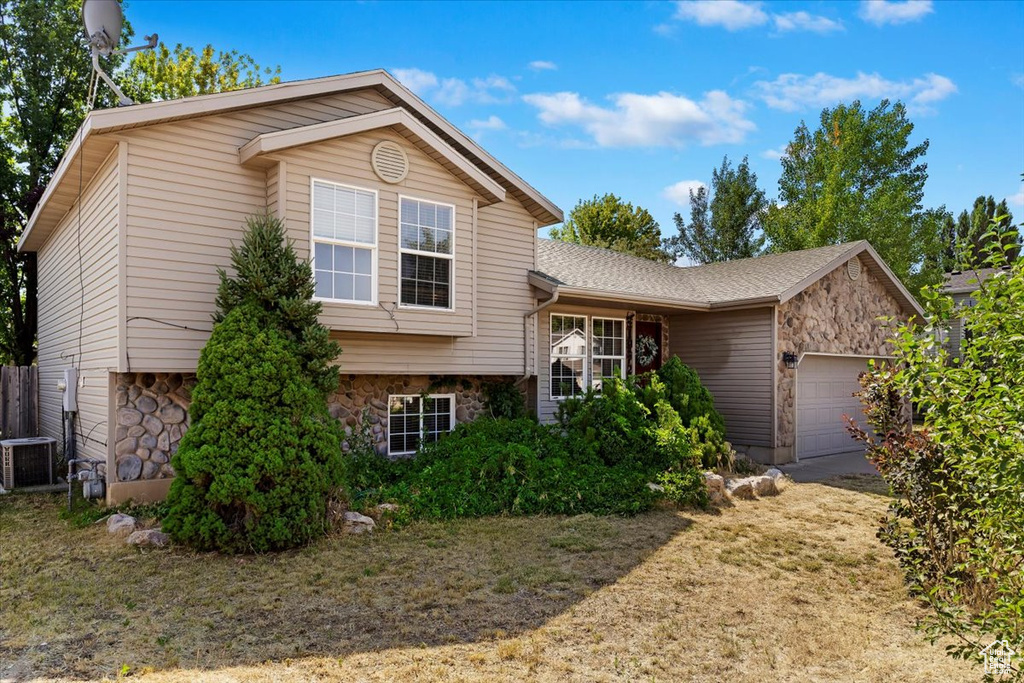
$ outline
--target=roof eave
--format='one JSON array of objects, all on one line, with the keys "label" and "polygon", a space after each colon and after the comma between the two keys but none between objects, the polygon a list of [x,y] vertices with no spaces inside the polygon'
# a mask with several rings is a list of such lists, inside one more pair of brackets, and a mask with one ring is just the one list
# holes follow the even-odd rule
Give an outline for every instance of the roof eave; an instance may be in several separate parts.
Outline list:
[{"label": "roof eave", "polygon": [[631,294],[569,286],[562,284],[558,288],[562,297],[574,297],[613,302],[642,304],[667,308],[674,308],[682,310],[707,311],[711,308],[709,303],[685,300],[640,296]]}]

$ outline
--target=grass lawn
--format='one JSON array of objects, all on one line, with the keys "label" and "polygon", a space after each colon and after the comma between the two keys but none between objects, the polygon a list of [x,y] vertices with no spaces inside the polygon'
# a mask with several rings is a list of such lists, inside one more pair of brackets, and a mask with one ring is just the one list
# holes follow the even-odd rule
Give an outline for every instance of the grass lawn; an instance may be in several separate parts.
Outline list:
[{"label": "grass lawn", "polygon": [[849,477],[827,483],[793,485],[777,498],[743,503],[717,513],[659,511],[633,518],[495,518],[444,523],[422,523],[371,537],[331,537],[299,552],[240,558],[167,550],[139,551],[108,537],[102,524],[80,530],[57,518],[61,497],[10,495],[0,499],[0,679],[87,680],[122,677],[150,681],[568,680],[717,681],[957,681],[981,676],[928,644],[912,629],[919,608],[908,599],[890,553],[875,538],[875,525],[886,504],[877,478]]}]

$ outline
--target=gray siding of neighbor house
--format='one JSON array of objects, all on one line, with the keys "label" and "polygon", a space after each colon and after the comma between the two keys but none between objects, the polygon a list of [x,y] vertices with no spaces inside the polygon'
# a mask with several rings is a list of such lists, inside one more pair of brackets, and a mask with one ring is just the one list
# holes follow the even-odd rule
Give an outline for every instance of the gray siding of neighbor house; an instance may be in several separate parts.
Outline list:
[{"label": "gray siding of neighbor house", "polygon": [[773,385],[773,308],[760,308],[737,311],[681,314],[670,318],[670,352],[696,371],[715,399],[715,406],[725,419],[727,439],[738,447],[747,446],[772,447]]},{"label": "gray siding of neighbor house", "polygon": [[38,251],[38,350],[40,427],[42,435],[55,438],[60,443],[62,432],[62,392],[56,387],[65,369],[75,366],[79,369],[78,410],[76,430],[79,455],[106,462],[109,412],[109,373],[116,367],[118,355],[118,274],[117,270],[119,191],[118,151],[114,152],[105,160],[90,183],[84,187],[80,204],[73,205]]},{"label": "gray siding of neighbor house", "polygon": [[[962,318],[955,317],[950,322],[950,326],[948,340],[948,351],[951,358],[955,357],[959,357],[961,342],[963,338],[963,322]],[[958,308],[967,306],[973,303],[971,294],[966,293],[952,295],[954,306]]]}]

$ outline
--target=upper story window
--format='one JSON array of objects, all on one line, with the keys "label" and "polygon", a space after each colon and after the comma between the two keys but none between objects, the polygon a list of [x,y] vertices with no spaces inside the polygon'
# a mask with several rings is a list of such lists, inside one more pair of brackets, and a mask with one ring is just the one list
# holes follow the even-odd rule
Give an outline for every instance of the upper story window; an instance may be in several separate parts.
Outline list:
[{"label": "upper story window", "polygon": [[453,262],[454,248],[455,206],[402,197],[400,201],[400,303],[404,306],[418,306],[445,309],[453,309],[453,299],[452,295],[454,271]]},{"label": "upper story window", "polygon": [[317,298],[353,303],[376,304],[377,194],[371,191],[313,179],[311,213],[315,294]]}]

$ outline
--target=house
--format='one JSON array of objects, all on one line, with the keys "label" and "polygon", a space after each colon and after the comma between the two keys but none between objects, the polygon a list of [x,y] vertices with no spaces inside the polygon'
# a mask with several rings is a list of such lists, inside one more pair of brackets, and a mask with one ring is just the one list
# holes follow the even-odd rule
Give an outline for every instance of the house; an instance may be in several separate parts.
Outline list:
[{"label": "house", "polygon": [[[985,281],[997,273],[1009,270],[1008,268],[992,268],[970,269],[959,271],[953,271],[945,274],[942,289],[943,293],[951,296],[956,308],[973,306],[975,302],[973,295],[978,291]],[[964,330],[963,319],[955,316],[950,322],[948,330],[943,330],[944,338],[939,339],[945,346],[950,358],[958,358],[960,354],[961,341],[968,332]]]},{"label": "house", "polygon": [[[324,323],[343,347],[339,388],[330,398],[332,414],[354,433],[364,424],[380,453],[403,454],[482,412],[484,383],[497,379],[516,381],[541,419],[552,420],[556,403],[612,376],[657,367],[671,353],[696,367],[718,400],[734,443],[759,459],[775,463],[850,446],[835,411],[850,407],[849,390],[866,358],[887,354],[877,315],[908,316],[921,311],[874,251],[864,242],[683,270],[601,250],[535,239],[539,229],[562,221],[561,210],[384,71],[378,70],[89,113],[29,222],[18,248],[38,253],[40,412],[44,434],[61,437],[61,378],[69,366],[78,369],[75,433],[80,454],[94,459],[106,478],[109,502],[162,498],[174,473],[168,461],[187,428],[187,410],[200,351],[209,336],[220,267],[227,266],[248,215],[267,210],[283,219],[299,256],[311,260]],[[458,377],[459,381],[439,385],[437,377]]]}]

